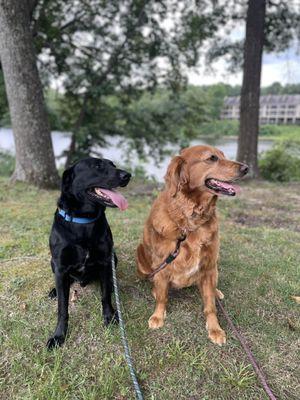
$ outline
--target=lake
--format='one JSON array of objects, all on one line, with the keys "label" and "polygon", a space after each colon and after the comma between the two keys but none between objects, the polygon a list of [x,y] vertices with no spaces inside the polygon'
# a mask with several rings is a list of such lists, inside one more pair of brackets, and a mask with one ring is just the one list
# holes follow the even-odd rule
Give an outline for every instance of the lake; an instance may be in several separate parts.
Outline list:
[{"label": "lake", "polygon": [[[128,164],[128,153],[126,143],[126,141],[120,144],[120,137],[112,137],[107,140],[108,144],[107,148],[96,149],[101,152],[102,156],[111,160],[120,165]],[[149,177],[154,177],[157,181],[162,181],[166,171],[171,156],[166,157],[158,166],[151,156],[147,162],[141,162],[134,151],[130,156],[130,163],[131,167],[142,166]],[[70,135],[67,133],[54,131],[52,134],[52,138],[57,166],[61,166],[64,162],[64,158],[60,157],[63,151],[68,148],[70,141]],[[211,144],[223,151],[226,156],[231,159],[235,159],[237,148],[237,140],[228,138],[223,138],[215,141]],[[0,149],[14,154],[15,148],[12,130],[7,128],[0,128]],[[268,150],[272,147],[273,141],[265,139],[260,139],[258,148],[260,152]],[[191,145],[203,144],[207,144],[208,142],[202,139],[191,141]],[[179,148],[173,145],[169,147],[174,154],[178,152]]]}]

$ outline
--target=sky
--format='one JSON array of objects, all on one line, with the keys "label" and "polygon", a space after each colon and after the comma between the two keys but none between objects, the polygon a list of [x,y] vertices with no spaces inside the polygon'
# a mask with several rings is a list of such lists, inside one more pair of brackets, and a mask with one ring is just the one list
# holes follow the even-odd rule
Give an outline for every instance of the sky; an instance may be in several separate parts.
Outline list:
[{"label": "sky", "polygon": [[[278,54],[272,53],[268,54],[264,53],[263,58],[261,85],[263,87],[268,86],[275,82],[279,82],[284,85],[287,84],[294,84],[300,82],[300,50],[299,43],[295,42],[288,49],[283,52]],[[226,63],[224,59],[213,65],[214,72],[209,72],[204,69],[206,68],[198,68],[197,70],[188,73],[189,83],[196,85],[203,85],[212,84],[220,82],[224,82],[233,85],[242,85],[242,71],[235,74],[226,72]],[[230,34],[232,41],[244,39],[245,35],[245,26],[238,26],[240,27],[233,28]]]},{"label": "sky", "polygon": [[[297,50],[293,47],[280,54],[265,54],[263,57],[263,64],[262,71],[261,86],[268,86],[275,82],[279,82],[283,84],[291,84],[300,82],[300,54],[297,54]],[[205,68],[200,68],[195,71],[188,73],[189,83],[196,85],[206,85],[223,82],[233,85],[241,85],[242,81],[242,71],[235,74],[229,73],[226,70],[226,65],[225,61],[220,61],[214,65],[214,72],[205,71]]]}]

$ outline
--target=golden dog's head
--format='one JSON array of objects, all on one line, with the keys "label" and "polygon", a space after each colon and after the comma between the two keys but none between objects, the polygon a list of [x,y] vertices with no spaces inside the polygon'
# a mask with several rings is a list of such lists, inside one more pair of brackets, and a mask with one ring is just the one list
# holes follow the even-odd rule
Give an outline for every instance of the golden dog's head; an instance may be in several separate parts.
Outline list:
[{"label": "golden dog's head", "polygon": [[233,182],[247,174],[249,169],[247,165],[226,159],[223,152],[211,146],[204,146],[200,145],[187,148],[181,151],[179,156],[175,156],[172,160],[168,168],[165,178],[167,188],[172,196],[176,196],[177,192],[181,190],[187,192],[195,191],[208,192],[214,195],[225,194],[223,195],[235,196],[239,188]]}]

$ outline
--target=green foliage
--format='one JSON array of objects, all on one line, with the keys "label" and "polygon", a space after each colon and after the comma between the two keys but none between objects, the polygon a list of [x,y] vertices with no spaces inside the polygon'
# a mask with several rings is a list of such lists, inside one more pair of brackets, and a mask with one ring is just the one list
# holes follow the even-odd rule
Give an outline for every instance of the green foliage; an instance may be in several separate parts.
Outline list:
[{"label": "green foliage", "polygon": [[262,136],[276,136],[281,134],[281,127],[277,125],[261,125],[259,128],[259,135]]},{"label": "green foliage", "polygon": [[[299,30],[300,14],[297,2],[286,0],[275,0],[273,1],[266,1],[266,6],[264,48],[264,52],[273,53],[279,53],[284,51],[291,45],[299,39]],[[244,38],[234,35],[232,40],[230,36],[230,32],[241,24],[245,25],[248,1],[244,0],[237,2],[233,0],[226,1],[226,10],[223,17],[225,22],[223,29],[219,31],[219,34],[214,36],[206,55],[207,63],[210,64],[219,59],[226,59],[229,71],[233,72],[242,69],[243,63],[243,56]]]},{"label": "green foliage", "polygon": [[[114,122],[116,117],[123,120],[132,133],[136,132],[138,136],[130,135],[132,142],[140,148],[139,124],[132,124],[134,110],[129,108],[129,103],[139,98],[147,89],[154,90],[157,85],[168,87],[176,94],[186,83],[184,67],[196,66],[205,41],[211,38],[219,28],[219,24],[223,22],[224,6],[212,5],[209,0],[204,1],[195,5],[193,1],[179,1],[172,0],[157,2],[130,0],[104,2],[100,0],[54,0],[38,2],[33,15],[32,27],[37,52],[40,56],[40,71],[46,85],[53,77],[62,79],[65,93],[64,115],[67,129],[72,131],[75,142],[75,151],[77,155],[88,152],[93,144],[103,144],[104,134],[126,134],[129,130],[119,129]],[[167,141],[169,135],[163,136],[164,124],[158,130],[159,121],[154,128],[150,122],[151,135],[158,135],[156,140],[146,140],[150,146]],[[106,101],[109,96],[116,96],[118,100],[118,108],[113,107]],[[171,135],[174,141],[181,142],[183,133],[182,129]],[[169,108],[166,104],[163,112],[153,111],[161,122]],[[49,109],[52,125],[59,126],[58,122]],[[176,114],[181,121],[186,112],[178,109]],[[188,125],[187,130],[193,130]]]},{"label": "green foliage", "polygon": [[300,145],[290,141],[288,142],[282,141],[274,145],[272,149],[265,152],[261,156],[259,162],[259,166],[262,177],[268,180],[275,181],[283,182],[296,181],[300,181]]},{"label": "green foliage", "polygon": [[274,137],[278,140],[291,141],[296,143],[300,143],[300,126],[298,125],[279,125],[278,128],[279,134]]},{"label": "green foliage", "polygon": [[224,136],[237,136],[239,132],[239,125],[238,121],[222,120],[223,121],[217,120],[201,124],[199,131],[199,134],[204,137],[210,137],[215,139],[220,138]]},{"label": "green foliage", "polygon": [[[212,120],[214,121],[207,122],[200,125],[199,134],[204,137],[211,137],[215,139],[220,138],[224,136],[238,136],[239,132],[239,122],[236,120]],[[259,136],[279,140],[283,140],[296,142],[300,142],[300,127],[296,125],[260,125],[259,130]]]},{"label": "green foliage", "polygon": [[12,172],[13,174],[15,163],[15,159],[13,156],[6,152],[0,151],[0,176],[11,176]]},{"label": "green foliage", "polygon": [[154,95],[146,94],[139,100],[130,105],[125,111],[124,119],[117,121],[119,128],[124,135],[135,141],[136,147],[140,155],[145,155],[145,143],[150,147],[151,155],[161,156],[164,152],[165,142],[178,143],[182,146],[186,146],[189,139],[198,136],[200,124],[205,120],[206,109],[203,103],[203,98],[197,94],[192,87],[187,90],[179,93],[175,96],[171,92],[165,91],[158,92]]},{"label": "green foliage", "polygon": [[46,105],[48,113],[51,130],[56,130],[60,131],[67,130],[67,124],[65,123],[65,119],[63,111],[63,107],[64,97],[62,94],[57,91],[56,91],[49,89],[45,91],[45,97]]},{"label": "green foliage", "polygon": [[261,88],[261,94],[264,95],[273,94],[277,95],[286,94],[300,94],[300,84],[289,84],[283,85],[279,82],[274,82],[274,83],[267,87],[265,87]]}]

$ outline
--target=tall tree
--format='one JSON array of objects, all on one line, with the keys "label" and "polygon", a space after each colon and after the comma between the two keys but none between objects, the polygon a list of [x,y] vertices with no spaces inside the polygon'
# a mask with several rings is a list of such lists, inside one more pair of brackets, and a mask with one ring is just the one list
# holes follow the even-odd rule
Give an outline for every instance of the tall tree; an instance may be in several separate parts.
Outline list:
[{"label": "tall tree", "polygon": [[246,26],[246,35],[244,47],[244,55],[243,80],[241,93],[240,116],[240,130],[238,142],[238,148],[237,157],[238,161],[246,163],[250,168],[250,177],[258,177],[257,145],[259,128],[259,110],[262,57],[264,42],[265,19],[266,7],[266,0],[249,0],[247,13]]},{"label": "tall tree", "polygon": [[[229,71],[235,71],[243,67],[244,73],[241,100],[240,132],[237,158],[241,161],[247,162],[251,168],[252,177],[258,176],[257,155],[259,111],[260,79],[262,62],[262,49],[266,52],[279,53],[288,48],[290,44],[299,39],[299,31],[300,15],[298,2],[294,0],[243,0],[239,1],[233,0],[228,0],[225,31],[229,35],[217,36],[208,53],[208,63],[222,57],[229,56]],[[230,40],[230,31],[239,24],[246,21],[246,38],[235,41]]]},{"label": "tall tree", "polygon": [[0,54],[11,118],[16,148],[16,163],[13,180],[25,181],[43,187],[55,187],[58,183],[58,175],[56,169],[48,119],[44,104],[43,92],[36,64],[36,60],[30,27],[30,6],[33,2],[14,0],[0,0]]},{"label": "tall tree", "polygon": [[[175,91],[186,82],[184,75],[184,66],[196,66],[203,43],[214,35],[222,22],[224,6],[217,6],[213,0],[204,0],[200,2],[181,0],[164,0],[160,1],[138,0],[115,0],[103,2],[102,0],[40,0],[33,16],[32,29],[34,33],[36,47],[41,54],[40,65],[44,77],[56,75],[63,83],[67,108],[73,112],[65,112],[70,116],[68,130],[72,132],[72,141],[68,153],[67,162],[71,161],[80,154],[88,153],[91,148],[103,143],[104,135],[122,134],[122,129],[114,123],[110,103],[106,101],[108,96],[118,96],[120,106],[119,111],[127,125],[129,113],[123,112],[127,105],[147,89],[154,90],[157,85],[170,87]],[[140,143],[151,145],[155,143],[150,134],[145,137],[131,137],[141,149]],[[165,133],[163,129],[156,135],[161,142]],[[154,145],[152,150],[156,151],[158,147]]]}]

